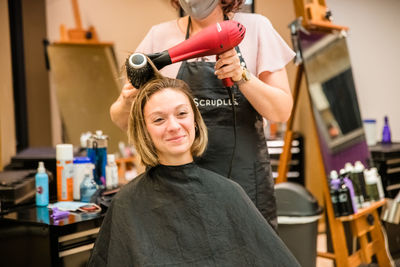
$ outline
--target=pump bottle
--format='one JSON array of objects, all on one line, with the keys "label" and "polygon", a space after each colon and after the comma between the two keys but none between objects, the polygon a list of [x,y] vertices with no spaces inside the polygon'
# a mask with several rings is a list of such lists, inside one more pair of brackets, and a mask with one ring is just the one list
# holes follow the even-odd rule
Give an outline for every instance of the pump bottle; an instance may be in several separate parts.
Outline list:
[{"label": "pump bottle", "polygon": [[340,183],[337,172],[334,170],[333,169],[330,173],[329,181],[330,187],[330,192],[331,200],[334,212],[335,217],[339,217],[341,216],[341,212],[338,198],[339,196],[338,188]]},{"label": "pump bottle", "polygon": [[38,165],[38,167],[37,172],[35,176],[36,194],[36,205],[39,206],[47,206],[49,203],[49,179],[44,166],[44,162],[40,161]]},{"label": "pump bottle", "polygon": [[113,154],[108,154],[107,156],[106,175],[106,185],[107,189],[110,189],[118,187],[118,167],[115,161],[115,155]]}]

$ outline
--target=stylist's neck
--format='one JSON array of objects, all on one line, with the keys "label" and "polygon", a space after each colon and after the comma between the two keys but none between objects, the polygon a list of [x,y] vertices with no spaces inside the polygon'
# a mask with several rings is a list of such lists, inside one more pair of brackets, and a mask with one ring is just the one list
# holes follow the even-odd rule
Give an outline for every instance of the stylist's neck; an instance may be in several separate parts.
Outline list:
[{"label": "stylist's neck", "polygon": [[222,22],[224,19],[224,15],[222,10],[220,6],[218,5],[212,12],[209,16],[202,20],[197,20],[193,18],[191,18],[192,20],[192,25],[191,34],[194,34],[203,29],[218,22]]},{"label": "stylist's neck", "polygon": [[169,156],[159,156],[159,160],[160,164],[168,166],[175,166],[184,165],[193,162],[193,158],[191,154],[185,154],[187,155]]}]

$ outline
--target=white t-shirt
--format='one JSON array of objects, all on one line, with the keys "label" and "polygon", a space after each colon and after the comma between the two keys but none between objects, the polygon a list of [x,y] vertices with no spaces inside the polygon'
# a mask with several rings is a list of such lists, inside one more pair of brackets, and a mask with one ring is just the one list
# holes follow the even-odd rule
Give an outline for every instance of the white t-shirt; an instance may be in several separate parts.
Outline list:
[{"label": "white t-shirt", "polygon": [[[246,29],[246,33],[244,39],[239,45],[240,50],[245,61],[249,71],[257,76],[261,73],[265,71],[273,72],[283,68],[294,56],[295,54],[276,31],[268,19],[262,15],[247,13],[236,13],[232,19],[241,23]],[[178,25],[178,20],[173,20],[153,26],[139,45],[136,51],[146,54],[161,52],[170,48],[184,41],[186,32],[181,31]],[[182,63],[180,62],[165,66],[161,71],[164,76],[175,78]],[[204,59],[215,63],[215,56],[211,56]]]}]

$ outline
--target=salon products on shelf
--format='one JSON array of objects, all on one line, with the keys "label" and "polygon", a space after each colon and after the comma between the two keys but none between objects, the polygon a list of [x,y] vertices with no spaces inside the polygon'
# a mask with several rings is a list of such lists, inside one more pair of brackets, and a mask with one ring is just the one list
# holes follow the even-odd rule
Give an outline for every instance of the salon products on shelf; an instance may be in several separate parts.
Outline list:
[{"label": "salon products on shelf", "polygon": [[331,171],[330,176],[330,188],[331,198],[335,214],[336,217],[345,216],[353,214],[357,212],[357,206],[355,194],[352,182],[346,175],[341,175],[339,178],[336,171]]},{"label": "salon products on shelf", "polygon": [[[354,166],[350,163],[346,163],[343,169],[339,170],[340,176],[335,169],[331,171],[329,177],[330,191],[331,199],[334,211],[336,217],[348,215],[356,212],[360,209],[370,206],[372,202],[381,200],[385,197],[381,179],[376,168],[366,169],[360,161],[356,161]],[[353,213],[351,210],[352,207]]]}]

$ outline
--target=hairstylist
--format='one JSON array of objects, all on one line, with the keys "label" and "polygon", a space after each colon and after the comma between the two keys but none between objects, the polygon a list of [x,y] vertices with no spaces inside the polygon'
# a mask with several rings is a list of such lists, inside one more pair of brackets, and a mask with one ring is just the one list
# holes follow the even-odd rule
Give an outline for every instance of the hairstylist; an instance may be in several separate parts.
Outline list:
[{"label": "hairstylist", "polygon": [[[243,0],[176,0],[171,2],[176,6],[182,6],[188,16],[153,26],[136,51],[147,54],[163,51],[194,35],[206,27],[227,19],[238,21],[246,27],[246,36],[239,46],[220,55],[217,62],[215,56],[200,58],[195,60],[176,63],[165,67],[160,72],[165,76],[178,78],[187,82],[192,89],[195,100],[209,130],[209,144],[205,154],[197,160],[198,165],[218,173],[224,176],[228,175],[234,144],[232,109],[229,97],[221,79],[231,77],[236,84],[234,88],[234,103],[236,111],[236,120],[237,142],[231,175],[231,179],[240,184],[259,210],[272,226],[276,228],[276,206],[274,192],[274,183],[262,125],[262,117],[275,122],[285,121],[289,118],[292,107],[292,98],[288,82],[285,66],[294,56],[293,52],[276,32],[267,18],[257,14],[235,13],[243,4]],[[112,120],[121,128],[126,129],[131,105],[138,91],[126,83],[119,98],[112,106],[110,110]]]}]

